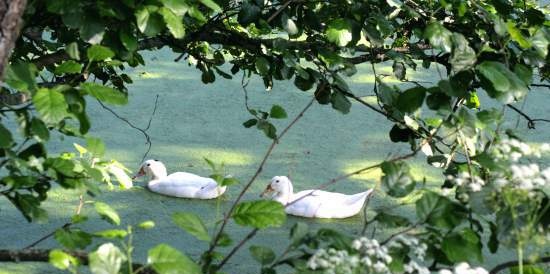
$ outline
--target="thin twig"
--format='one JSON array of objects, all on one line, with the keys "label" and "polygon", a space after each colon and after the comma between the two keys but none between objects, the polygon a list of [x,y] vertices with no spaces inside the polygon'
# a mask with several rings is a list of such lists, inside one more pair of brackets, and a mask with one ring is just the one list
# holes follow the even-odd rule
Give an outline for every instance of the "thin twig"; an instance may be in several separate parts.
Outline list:
[{"label": "thin twig", "polygon": [[288,0],[288,1],[284,3],[281,7],[267,19],[267,23],[269,23],[275,18],[290,4],[295,0]]},{"label": "thin twig", "polygon": [[[34,242],[23,248],[23,250],[27,250],[33,247],[51,237],[59,230],[59,228],[45,235],[39,239]],[[65,229],[70,227],[70,226],[74,224],[72,222],[68,222],[61,226],[60,229]]]},{"label": "thin twig", "polygon": [[550,123],[550,119],[534,118],[532,118],[525,113],[521,110],[514,106],[510,104],[505,105],[510,108],[526,119],[528,123],[527,124],[528,128],[531,129],[535,129],[535,122],[539,121],[543,122],[547,122]]},{"label": "thin twig", "polygon": [[[225,215],[222,221],[221,226],[217,233],[215,235],[212,241],[208,250],[206,251],[207,257],[213,252],[217,244],[221,237],[222,233],[238,203],[262,171],[265,164],[267,160],[271,154],[274,148],[288,131],[291,127],[295,125],[296,123],[313,104],[315,100],[314,96],[297,116],[291,122],[273,141],[266,152],[256,171],[241,191],[233,203],[231,207]],[[221,268],[222,264],[220,263],[217,268],[217,269]],[[225,263],[229,258],[226,257]]]},{"label": "thin twig", "polygon": [[401,231],[395,233],[391,235],[385,240],[380,243],[380,245],[384,245],[386,244],[396,237],[400,235],[405,234],[417,227],[419,224],[420,223],[416,223],[411,226]]},{"label": "thin twig", "polygon": [[136,126],[127,119],[121,116],[112,109],[108,107],[104,104],[101,101],[97,100],[100,105],[105,109],[113,114],[115,117],[129,125],[130,127],[135,129],[141,132],[144,136],[146,140],[147,149],[142,158],[141,162],[143,162],[151,150],[152,144],[150,136],[147,132],[147,131],[150,127],[153,118],[156,112],[158,104],[158,100],[159,96],[157,93],[155,100],[153,111],[148,122],[147,126],[143,129]]}]

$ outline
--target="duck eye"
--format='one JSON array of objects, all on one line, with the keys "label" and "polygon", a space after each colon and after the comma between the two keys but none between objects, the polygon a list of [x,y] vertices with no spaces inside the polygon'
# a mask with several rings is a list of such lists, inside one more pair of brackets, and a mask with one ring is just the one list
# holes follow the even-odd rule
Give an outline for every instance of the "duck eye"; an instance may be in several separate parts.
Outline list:
[{"label": "duck eye", "polygon": [[274,181],[277,183],[279,183],[279,180]]},{"label": "duck eye", "polygon": [[147,166],[150,166],[150,163],[148,163]]}]

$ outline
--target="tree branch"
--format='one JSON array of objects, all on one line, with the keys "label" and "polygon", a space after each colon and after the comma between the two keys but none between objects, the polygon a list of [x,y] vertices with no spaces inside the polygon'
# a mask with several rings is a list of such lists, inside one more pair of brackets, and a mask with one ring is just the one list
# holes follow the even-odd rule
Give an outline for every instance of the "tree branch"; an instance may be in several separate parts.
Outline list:
[{"label": "tree branch", "polygon": [[0,0],[0,81],[3,80],[4,73],[9,63],[9,58],[18,38],[22,22],[22,17],[27,1],[25,0]]},{"label": "tree branch", "polygon": [[516,112],[527,120],[527,125],[529,129],[535,129],[535,122],[539,121],[543,122],[547,122],[550,123],[550,119],[534,118],[532,118],[525,113],[521,110],[514,106],[510,104],[507,104],[507,106]]},{"label": "tree branch", "polygon": [[[49,249],[32,249],[18,250],[0,249],[0,262],[49,262],[49,253],[53,250]],[[88,265],[88,253],[84,251],[65,251],[66,253],[78,259],[82,265]],[[156,272],[151,268],[138,263],[132,263],[134,269],[141,269],[135,274],[156,274]]]}]

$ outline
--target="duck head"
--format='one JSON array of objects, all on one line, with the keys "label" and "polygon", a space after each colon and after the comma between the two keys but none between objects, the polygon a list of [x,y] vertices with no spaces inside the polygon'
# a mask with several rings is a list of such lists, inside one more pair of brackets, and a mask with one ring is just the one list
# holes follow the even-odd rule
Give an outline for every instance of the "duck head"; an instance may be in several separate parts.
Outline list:
[{"label": "duck head", "polygon": [[150,176],[152,181],[153,180],[154,180],[162,178],[167,176],[167,172],[166,168],[163,163],[157,160],[156,160],[150,159],[152,160],[146,160],[141,166],[138,172],[135,176],[132,177],[132,179],[135,179],[142,176]]},{"label": "duck head", "polygon": [[260,196],[264,197],[272,192],[271,198],[285,205],[288,203],[293,193],[293,188],[292,184],[290,180],[287,176],[274,176],[271,181],[263,192]]}]

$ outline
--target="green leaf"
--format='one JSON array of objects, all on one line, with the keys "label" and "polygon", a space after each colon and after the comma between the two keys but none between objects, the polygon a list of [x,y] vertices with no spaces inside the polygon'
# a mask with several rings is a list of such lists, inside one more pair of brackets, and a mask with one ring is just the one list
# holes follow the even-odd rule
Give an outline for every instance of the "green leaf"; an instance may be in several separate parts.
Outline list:
[{"label": "green leaf", "polygon": [[533,72],[531,68],[524,65],[517,63],[514,67],[514,73],[527,85],[528,85],[532,84],[533,78]]},{"label": "green leaf", "polygon": [[105,243],[100,246],[97,250],[89,254],[89,263],[90,271],[95,274],[118,274],[121,269],[122,263],[127,260],[126,256],[119,248],[115,246],[111,243]]},{"label": "green leaf", "polygon": [[382,211],[377,214],[374,219],[375,220],[383,226],[389,228],[394,228],[408,226],[412,223],[406,218],[401,216],[388,213]]},{"label": "green leaf", "polygon": [[473,109],[476,109],[480,108],[480,103],[479,99],[477,95],[477,92],[473,91],[471,92],[470,92],[468,97],[466,101],[466,106]]},{"label": "green leaf", "polygon": [[138,43],[137,38],[131,31],[127,30],[120,30],[118,34],[119,34],[119,38],[124,47],[129,51],[134,51],[138,49]]},{"label": "green leaf", "polygon": [[272,249],[266,247],[253,245],[251,246],[250,246],[249,250],[253,258],[257,261],[263,265],[266,265],[271,263],[275,260],[276,256]]},{"label": "green leaf", "polygon": [[325,32],[328,41],[332,42],[341,47],[346,46],[352,39],[352,35],[351,24],[347,20],[340,18],[341,19],[336,19],[330,22]]},{"label": "green leaf", "polygon": [[426,191],[423,195],[416,203],[416,211],[418,219],[421,220],[426,221],[428,224],[443,228],[453,228],[462,222],[466,215],[463,208],[452,202],[447,198],[431,191]]},{"label": "green leaf", "polygon": [[49,256],[49,263],[53,265],[55,267],[62,270],[68,269],[71,265],[76,267],[79,263],[77,259],[71,255],[66,253],[59,249],[54,249],[50,251]]},{"label": "green leaf", "polygon": [[76,42],[72,42],[67,45],[65,49],[66,53],[73,59],[80,60],[80,53],[78,48],[78,44]]},{"label": "green leaf", "polygon": [[65,229],[58,229],[55,233],[54,237],[60,244],[69,249],[83,249],[92,243],[92,236],[85,232],[78,229],[73,229],[69,230]]},{"label": "green leaf", "polygon": [[251,226],[257,228],[277,227],[282,225],[286,220],[286,214],[283,206],[279,203],[275,201],[266,201],[262,200],[260,201],[255,201],[243,202],[237,205],[231,217],[240,225],[245,226]]},{"label": "green leaf", "polygon": [[290,239],[292,243],[293,246],[297,246],[300,245],[301,241],[307,236],[308,232],[309,229],[307,224],[300,222],[298,222],[291,228],[290,233]]},{"label": "green leaf", "polygon": [[115,53],[109,48],[104,46],[98,45],[92,45],[87,51],[87,56],[90,62],[95,61],[101,61],[114,57]]},{"label": "green leaf", "polygon": [[256,57],[255,66],[256,70],[260,75],[265,76],[269,74],[270,66],[269,62],[266,58],[262,57],[258,57],[257,59]]},{"label": "green leaf", "polygon": [[243,123],[243,125],[245,128],[249,128],[257,124],[258,122],[258,120],[253,118],[251,119],[250,119]]},{"label": "green leaf", "polygon": [[169,8],[172,12],[179,16],[183,16],[184,15],[188,12],[189,8],[188,2],[184,0],[161,0],[161,1],[165,7]]},{"label": "green leaf", "polygon": [[429,24],[426,28],[424,32],[424,38],[428,39],[431,45],[440,50],[444,52],[451,52],[452,46],[452,33],[439,23],[434,21]]},{"label": "green leaf", "polygon": [[49,131],[47,127],[43,121],[35,117],[33,117],[31,121],[31,133],[36,136],[39,140],[40,141],[47,141],[49,138]]},{"label": "green leaf", "polygon": [[349,100],[343,93],[338,91],[334,91],[331,96],[331,103],[333,108],[344,114],[350,113],[349,112],[352,104]]},{"label": "green leaf", "polygon": [[40,88],[35,94],[32,99],[35,107],[38,112],[42,118],[46,123],[57,123],[59,122],[68,115],[67,110],[67,103],[62,93],[54,89]]},{"label": "green leaf", "polygon": [[17,90],[26,92],[27,91],[36,90],[36,84],[35,79],[38,71],[35,65],[31,63],[27,63],[19,61],[10,64],[7,70],[5,80],[8,85]]},{"label": "green leaf", "polygon": [[157,7],[155,6],[145,6],[138,9],[135,14],[136,18],[136,22],[139,30],[147,36],[153,36],[159,33],[164,27],[163,19],[162,16],[156,13]]},{"label": "green leaf", "polygon": [[199,0],[202,4],[208,7],[214,11],[215,12],[221,12],[222,10],[220,6],[215,2],[212,0]]},{"label": "green leaf", "polygon": [[150,221],[145,221],[139,224],[138,225],[139,228],[144,229],[146,230],[151,229],[155,227],[155,223],[153,221],[149,220]]},{"label": "green leaf", "polygon": [[109,230],[105,230],[93,233],[94,236],[111,239],[117,238],[121,239],[126,237],[128,234],[129,233],[125,230],[117,229],[107,229]]},{"label": "green leaf", "polygon": [[426,93],[426,89],[423,87],[414,87],[404,91],[404,92],[398,95],[397,101],[395,105],[400,111],[407,113],[411,113],[415,111],[421,107],[423,103]]},{"label": "green leaf", "polygon": [[282,107],[278,105],[273,105],[270,111],[270,117],[273,118],[278,119],[282,119],[287,118],[287,114],[283,107]]},{"label": "green leaf", "polygon": [[236,184],[240,183],[239,182],[239,180],[235,178],[226,176],[227,177],[224,177],[221,183],[222,186],[228,186]]},{"label": "green leaf", "polygon": [[416,184],[410,174],[410,169],[408,165],[404,162],[384,162],[381,166],[382,171],[384,174],[382,177],[382,183],[385,188],[388,195],[399,198],[404,197],[414,190]]},{"label": "green leaf", "polygon": [[116,225],[120,225],[120,218],[114,209],[108,205],[102,202],[95,202],[94,205],[96,212],[105,220],[112,224]]},{"label": "green leaf", "polygon": [[468,228],[465,228],[457,232],[453,232],[447,235],[443,239],[442,246],[442,250],[450,261],[454,263],[462,262],[466,261],[471,263],[475,261],[479,262],[483,262],[482,249],[482,245],[479,236],[472,230]]},{"label": "green leaf", "polygon": [[476,53],[469,45],[468,40],[461,34],[453,33],[452,38],[452,43],[453,47],[451,57],[448,62],[452,65],[453,70],[456,72],[473,68],[477,60]]},{"label": "green leaf", "polygon": [[182,229],[186,231],[198,239],[202,241],[210,241],[211,238],[204,224],[200,218],[196,215],[191,213],[185,212],[177,212],[172,215],[172,219],[175,224]]},{"label": "green leaf", "polygon": [[88,151],[94,155],[95,156],[99,157],[103,156],[103,155],[105,151],[105,145],[101,139],[92,137],[87,137],[86,140]]},{"label": "green leaf", "polygon": [[162,16],[170,32],[174,37],[178,39],[182,38],[185,34],[184,24],[183,26],[182,18],[178,16],[169,9],[164,7],[161,7],[159,11],[159,12]]},{"label": "green leaf", "polygon": [[531,47],[531,45],[530,41],[525,38],[521,32],[516,26],[515,22],[510,20],[511,21],[507,21],[506,26],[509,34],[513,41],[517,42],[523,49],[527,49]]},{"label": "green leaf", "polygon": [[168,245],[164,244],[160,244],[153,248],[149,250],[148,254],[147,263],[159,274],[201,274],[201,270],[199,266],[194,262],[186,256],[177,250]]},{"label": "green leaf", "polygon": [[60,75],[65,73],[70,74],[80,73],[82,69],[82,64],[75,62],[77,61],[71,60],[67,60],[55,68],[55,72],[54,72],[56,75]]},{"label": "green leaf", "polygon": [[262,119],[258,121],[257,128],[263,131],[266,136],[271,139],[273,139],[277,138],[276,130],[275,126],[267,121]]},{"label": "green leaf", "polygon": [[80,88],[94,97],[103,102],[114,105],[122,105],[127,104],[128,101],[127,94],[124,93],[116,89],[98,84],[89,82],[80,84]]},{"label": "green leaf", "polygon": [[10,131],[7,129],[1,124],[0,125],[0,148],[8,148],[12,146],[13,142],[13,138]]},{"label": "green leaf", "polygon": [[507,104],[512,102],[517,99],[521,99],[528,91],[526,84],[514,73],[509,70],[505,65],[499,62],[489,61],[485,61],[477,66],[478,74],[480,77],[482,86],[490,96],[497,99],[503,103]]}]

